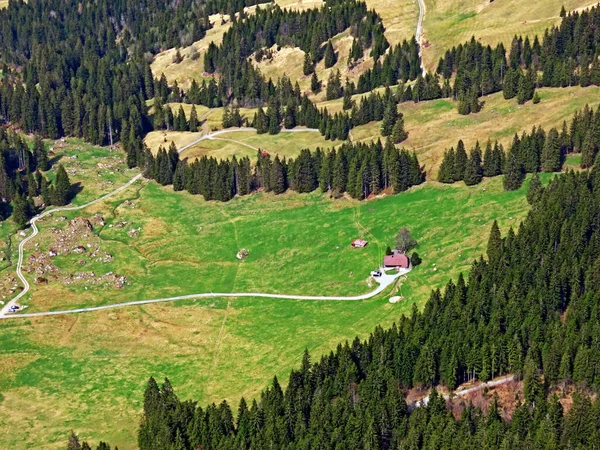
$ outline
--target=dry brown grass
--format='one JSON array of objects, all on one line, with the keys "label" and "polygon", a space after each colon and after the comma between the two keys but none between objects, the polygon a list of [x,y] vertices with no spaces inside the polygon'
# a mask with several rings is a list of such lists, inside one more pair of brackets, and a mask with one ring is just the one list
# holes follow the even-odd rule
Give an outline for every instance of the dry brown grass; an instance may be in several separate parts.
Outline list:
[{"label": "dry brown grass", "polygon": [[[177,52],[176,48],[170,49],[159,54],[155,57],[151,67],[154,76],[158,78],[164,73],[169,83],[177,81],[179,85],[185,89],[188,88],[192,80],[200,81],[204,79],[203,56],[210,43],[213,42],[217,45],[221,43],[223,36],[231,25],[228,14],[223,16],[224,23],[221,23],[222,17],[218,14],[210,16],[210,21],[214,27],[207,31],[206,35],[202,40],[198,41],[187,47],[179,49],[181,55],[183,59],[180,63],[174,64],[173,59]],[[194,61],[191,56],[195,53],[199,55]],[[247,8],[249,12],[254,9]]]},{"label": "dry brown grass", "polygon": [[[575,111],[584,107],[588,103],[596,108],[600,92],[600,88],[596,87],[582,88],[546,88],[537,90],[542,100],[540,104],[535,105],[531,102],[524,105],[518,105],[515,99],[506,101],[500,92],[483,98],[485,104],[481,113],[464,116],[458,114],[455,103],[446,99],[415,103],[410,102],[399,104],[399,110],[404,114],[406,128],[409,134],[409,138],[400,145],[416,152],[421,163],[425,165],[429,174],[435,176],[445,150],[456,145],[459,139],[463,140],[468,149],[478,140],[484,144],[488,139],[497,140],[507,146],[516,132],[520,134],[525,130],[530,131],[533,126],[542,126],[546,129],[553,127],[561,127],[564,120],[569,123]],[[380,138],[380,122],[375,122],[352,129],[351,134],[354,141],[369,141]],[[341,111],[341,99],[324,103],[319,106],[327,106],[329,111]]]},{"label": "dry brown grass", "polygon": [[289,77],[293,83],[298,82],[301,89],[309,94],[314,101],[324,101],[326,97],[325,91],[329,75],[339,70],[344,84],[346,78],[356,83],[361,74],[373,66],[373,61],[366,50],[364,59],[350,71],[347,62],[353,39],[348,30],[332,38],[332,43],[338,58],[337,62],[333,67],[326,69],[323,60],[318,63],[315,69],[318,77],[324,87],[319,94],[313,96],[310,86],[311,76],[304,76],[303,71],[304,52],[298,48],[285,47],[277,51],[277,46],[272,46],[271,50],[273,57],[257,63],[255,59],[250,57],[254,64],[263,74],[267,78],[277,79],[285,75]]},{"label": "dry brown grass", "polygon": [[560,22],[559,13],[562,5],[569,11],[595,5],[597,3],[589,0],[549,0],[530,2],[526,4],[517,0],[504,0],[492,2],[488,0],[425,0],[426,6],[426,13],[424,21],[424,37],[431,45],[424,49],[423,53],[425,66],[430,69],[435,69],[439,58],[444,53],[446,49],[475,37],[485,44],[494,44],[502,42],[509,48],[511,40],[515,34],[533,36],[537,34],[542,36],[545,29]]},{"label": "dry brown grass", "polygon": [[182,147],[203,136],[201,132],[192,133],[192,132],[159,131],[154,131],[147,134],[144,141],[146,145],[150,148],[153,153],[156,153],[161,146],[167,149],[170,145],[171,142],[174,142],[177,148]]},{"label": "dry brown grass", "polygon": [[376,11],[381,17],[385,27],[385,35],[389,42],[393,45],[401,42],[405,39],[411,39],[415,34],[419,11],[417,0],[366,0],[367,7]]}]

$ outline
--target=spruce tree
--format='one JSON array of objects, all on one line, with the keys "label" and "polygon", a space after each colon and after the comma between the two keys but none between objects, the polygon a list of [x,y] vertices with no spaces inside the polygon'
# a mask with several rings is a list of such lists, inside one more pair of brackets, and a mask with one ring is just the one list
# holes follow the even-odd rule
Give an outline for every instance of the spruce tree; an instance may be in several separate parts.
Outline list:
[{"label": "spruce tree", "polygon": [[586,134],[583,144],[581,152],[581,167],[584,169],[591,167],[594,163],[595,158],[597,149],[594,143],[593,134],[590,129]]},{"label": "spruce tree", "polygon": [[503,95],[506,100],[514,98],[517,94],[519,83],[521,76],[520,70],[509,68],[506,73],[503,84]]},{"label": "spruce tree", "polygon": [[438,181],[442,183],[452,183],[456,181],[455,176],[455,152],[453,148],[449,149],[451,150],[445,152],[440,166],[438,172]]},{"label": "spruce tree", "polygon": [[67,173],[62,164],[59,164],[57,169],[55,182],[54,189],[54,195],[52,203],[57,206],[62,206],[66,205],[70,201],[71,189],[71,184]]},{"label": "spruce tree", "polygon": [[463,140],[459,140],[456,150],[455,155],[454,164],[454,168],[453,181],[459,181],[464,179],[464,175],[468,159]]},{"label": "spruce tree", "polygon": [[542,170],[545,172],[557,172],[561,170],[563,164],[561,150],[560,139],[557,130],[553,127],[549,132],[546,138],[541,157]]},{"label": "spruce tree", "polygon": [[481,159],[480,155],[477,150],[473,150],[470,155],[465,169],[464,176],[464,181],[467,186],[472,186],[478,184],[482,181],[483,170],[481,164]]},{"label": "spruce tree", "polygon": [[392,130],[391,139],[394,144],[397,144],[407,139],[408,135],[404,128],[404,121],[403,114],[399,112],[399,116],[396,121]]},{"label": "spruce tree", "polygon": [[321,88],[321,83],[319,80],[315,71],[312,75],[311,80],[311,90],[314,94],[318,94],[320,92]]},{"label": "spruce tree", "polygon": [[268,122],[268,133],[272,135],[279,134],[281,128],[280,119],[281,121],[279,114],[277,105],[269,105],[267,110]]},{"label": "spruce tree", "polygon": [[198,130],[198,120],[197,111],[195,105],[192,105],[191,111],[190,114],[189,127],[189,131],[193,132],[197,132]]},{"label": "spruce tree", "polygon": [[354,105],[354,103],[352,99],[352,94],[350,90],[346,87],[344,90],[343,101],[343,109],[344,111],[352,109]]},{"label": "spruce tree", "polygon": [[532,205],[539,201],[543,193],[544,189],[541,182],[539,175],[536,171],[532,176],[531,180],[529,184],[527,195],[526,197],[529,204]]},{"label": "spruce tree", "polygon": [[284,169],[282,164],[278,156],[276,156],[271,167],[271,171],[270,175],[271,185],[272,189],[275,194],[283,194],[286,190],[286,179]]},{"label": "spruce tree", "polygon": [[519,189],[521,187],[524,177],[524,172],[522,167],[518,159],[518,157],[514,151],[510,151],[507,158],[506,164],[506,168],[503,181],[503,185],[505,190],[510,191]]},{"label": "spruce tree", "polygon": [[42,171],[47,171],[50,167],[47,151],[46,150],[41,136],[36,135],[34,141],[34,155],[38,169]]},{"label": "spruce tree", "polygon": [[386,137],[391,135],[395,124],[398,118],[398,114],[397,105],[394,99],[391,96],[386,105],[384,112],[383,121],[381,127],[381,132],[382,136]]},{"label": "spruce tree", "polygon": [[25,228],[29,219],[31,213],[30,208],[30,204],[21,194],[17,194],[14,200],[13,205],[13,211],[12,218],[15,223],[19,229]]},{"label": "spruce tree", "polygon": [[254,126],[257,130],[257,134],[263,134],[269,132],[269,119],[260,105],[258,111],[255,117]]},{"label": "spruce tree", "polygon": [[495,262],[500,255],[502,248],[502,239],[498,224],[494,219],[488,240],[486,253],[490,262]]},{"label": "spruce tree", "polygon": [[304,55],[303,72],[305,76],[306,76],[310,75],[314,73],[314,65],[309,53],[307,51]]},{"label": "spruce tree", "polygon": [[337,60],[337,56],[332,45],[331,40],[329,40],[326,46],[324,58],[325,69],[330,68],[334,66],[336,64]]}]

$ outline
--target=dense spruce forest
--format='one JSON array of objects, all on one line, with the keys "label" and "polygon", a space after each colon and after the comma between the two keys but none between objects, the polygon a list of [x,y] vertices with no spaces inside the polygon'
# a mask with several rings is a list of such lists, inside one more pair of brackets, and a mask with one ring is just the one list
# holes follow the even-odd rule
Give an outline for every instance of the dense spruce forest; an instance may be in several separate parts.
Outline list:
[{"label": "dense spruce forest", "polygon": [[541,127],[534,127],[529,134],[525,131],[520,137],[516,133],[506,155],[501,144],[488,142],[483,153],[478,141],[467,156],[463,141],[459,140],[456,149],[452,148],[445,152],[438,173],[438,182],[447,183],[463,181],[470,186],[480,183],[483,177],[491,177],[504,174],[504,186],[506,190],[515,190],[521,187],[526,173],[549,172],[561,172],[567,154],[573,152],[581,154],[581,168],[586,169],[592,167],[597,161],[600,144],[600,108],[595,111],[586,104],[583,110],[576,112],[569,127],[565,121],[560,132],[553,127],[547,134]]},{"label": "dense spruce forest", "polygon": [[346,143],[336,149],[310,151],[303,149],[297,158],[288,160],[259,151],[254,165],[248,157],[221,161],[214,158],[202,157],[190,163],[187,159],[181,160],[173,143],[168,150],[161,148],[155,158],[149,151],[146,158],[145,175],[163,185],[172,185],[175,191],[186,190],[190,193],[203,195],[206,200],[227,201],[237,195],[246,195],[259,190],[281,194],[290,189],[300,193],[312,192],[318,188],[323,192],[328,192],[335,197],[347,194],[354,198],[363,199],[387,189],[397,194],[425,181],[425,175],[415,154],[404,150],[398,151],[389,138],[384,146],[380,141],[374,144]]},{"label": "dense spruce forest", "polygon": [[[468,276],[449,281],[444,290],[433,291],[422,312],[415,309],[386,331],[378,326],[367,340],[341,344],[314,364],[306,351],[300,369],[292,371],[285,390],[277,380],[249,405],[243,398],[234,414],[227,402],[202,407],[192,400],[180,401],[167,379],[161,387],[151,378],[144,394],[144,411],[138,435],[139,449],[253,449],[276,448],[303,449],[412,449],[429,448],[478,449],[592,449],[600,442],[600,399],[590,400],[589,394],[600,388],[600,169],[596,167],[589,172],[559,174],[541,191],[517,233],[511,229],[503,238],[495,221],[492,227],[487,248],[487,257],[474,261]],[[427,407],[411,410],[404,397],[406,388],[444,385],[451,389],[468,380],[487,380],[508,373],[523,381],[523,394],[510,421],[503,419],[494,398],[486,415],[471,405],[457,420],[448,412],[444,400],[434,392]],[[549,393],[553,388],[573,384],[576,389],[569,412],[565,414],[556,396]]]}]

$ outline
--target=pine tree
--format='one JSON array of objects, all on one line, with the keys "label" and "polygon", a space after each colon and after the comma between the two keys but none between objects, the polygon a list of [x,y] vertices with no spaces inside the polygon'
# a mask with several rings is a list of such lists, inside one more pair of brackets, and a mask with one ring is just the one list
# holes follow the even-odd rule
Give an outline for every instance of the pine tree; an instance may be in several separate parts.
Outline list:
[{"label": "pine tree", "polygon": [[514,151],[510,151],[507,158],[506,164],[506,168],[503,181],[504,189],[508,191],[520,189],[524,178],[524,171],[518,159],[518,157]]},{"label": "pine tree", "polygon": [[454,163],[454,168],[453,181],[459,181],[464,179],[464,175],[468,159],[463,140],[459,140],[455,154]]},{"label": "pine tree", "polygon": [[278,156],[276,156],[271,167],[271,172],[270,177],[272,189],[275,194],[283,194],[286,190],[286,179],[284,169],[282,164]]},{"label": "pine tree", "polygon": [[542,170],[545,172],[556,172],[561,170],[563,162],[562,159],[561,146],[558,131],[554,128],[549,131],[542,151],[541,160]]},{"label": "pine tree", "polygon": [[386,137],[391,135],[398,118],[398,114],[397,105],[394,99],[390,97],[386,104],[383,120],[381,127],[381,132],[382,136]]},{"label": "pine tree", "polygon": [[71,184],[67,173],[62,164],[59,164],[57,169],[54,190],[54,195],[52,201],[53,204],[57,206],[62,206],[66,205],[70,201],[71,189]]},{"label": "pine tree", "polygon": [[189,122],[189,131],[193,132],[197,132],[198,130],[198,120],[197,111],[195,105],[192,105]]},{"label": "pine tree", "polygon": [[581,161],[581,167],[584,169],[591,167],[594,163],[595,158],[597,151],[597,149],[594,143],[593,134],[590,130],[586,134],[583,144],[581,152],[582,156]]},{"label": "pine tree", "polygon": [[532,176],[529,186],[526,198],[529,204],[532,205],[538,202],[543,194],[544,190],[538,173],[536,171]]},{"label": "pine tree", "polygon": [[404,121],[403,114],[399,112],[399,115],[396,121],[392,130],[391,138],[393,143],[397,144],[407,139],[408,135],[404,128]]},{"label": "pine tree", "polygon": [[327,69],[332,67],[336,64],[337,60],[337,56],[332,45],[331,40],[329,40],[326,46],[325,52],[324,59],[325,68]]},{"label": "pine tree", "polygon": [[477,148],[472,150],[467,163],[464,174],[464,181],[467,186],[472,186],[478,184],[482,181],[483,173],[483,169],[481,163],[481,157],[480,152]]},{"label": "pine tree", "polygon": [[311,79],[311,90],[314,94],[318,94],[320,92],[321,88],[321,83],[318,78],[316,72],[313,72]]},{"label": "pine tree", "polygon": [[309,53],[307,51],[304,55],[303,72],[305,76],[309,75],[314,74],[314,65]]},{"label": "pine tree", "polygon": [[46,150],[41,136],[36,135],[34,142],[34,156],[37,164],[37,168],[42,171],[47,171],[50,167],[47,151]]},{"label": "pine tree", "polygon": [[13,211],[12,218],[15,223],[19,229],[25,228],[29,219],[31,213],[29,204],[25,198],[18,193],[14,200],[13,205]]},{"label": "pine tree", "polygon": [[490,233],[487,246],[487,255],[490,262],[493,262],[497,260],[501,253],[502,247],[502,239],[498,224],[496,220],[494,220]]}]

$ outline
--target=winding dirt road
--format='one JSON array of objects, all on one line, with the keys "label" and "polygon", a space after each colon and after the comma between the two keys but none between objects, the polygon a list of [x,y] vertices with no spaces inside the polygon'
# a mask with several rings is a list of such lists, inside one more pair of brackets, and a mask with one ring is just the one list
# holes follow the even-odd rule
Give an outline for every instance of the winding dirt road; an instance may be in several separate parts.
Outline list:
[{"label": "winding dirt road", "polygon": [[[8,313],[9,309],[29,292],[30,286],[22,271],[25,245],[37,235],[39,231],[36,224],[37,221],[55,212],[81,210],[98,203],[126,189],[137,181],[142,178],[142,174],[138,174],[127,183],[111,192],[93,201],[83,205],[57,208],[46,211],[30,220],[31,227],[33,232],[20,243],[18,249],[18,259],[16,271],[18,277],[23,284],[24,288],[20,293],[6,304],[0,311],[0,319],[38,317],[79,313],[146,304],[212,297],[256,297],[280,299],[287,299],[313,301],[356,301],[369,299],[379,294],[392,284],[401,276],[409,271],[403,270],[393,274],[384,274],[375,280],[380,284],[375,290],[366,294],[355,296],[311,296],[261,293],[203,293],[164,298],[134,301],[93,307],[68,310],[28,313]],[[254,128],[234,128],[203,135],[198,139],[178,149],[179,154],[202,141],[223,134],[241,131],[254,131]],[[301,128],[302,129],[280,130],[287,133],[312,132],[319,132],[315,129]]]}]

